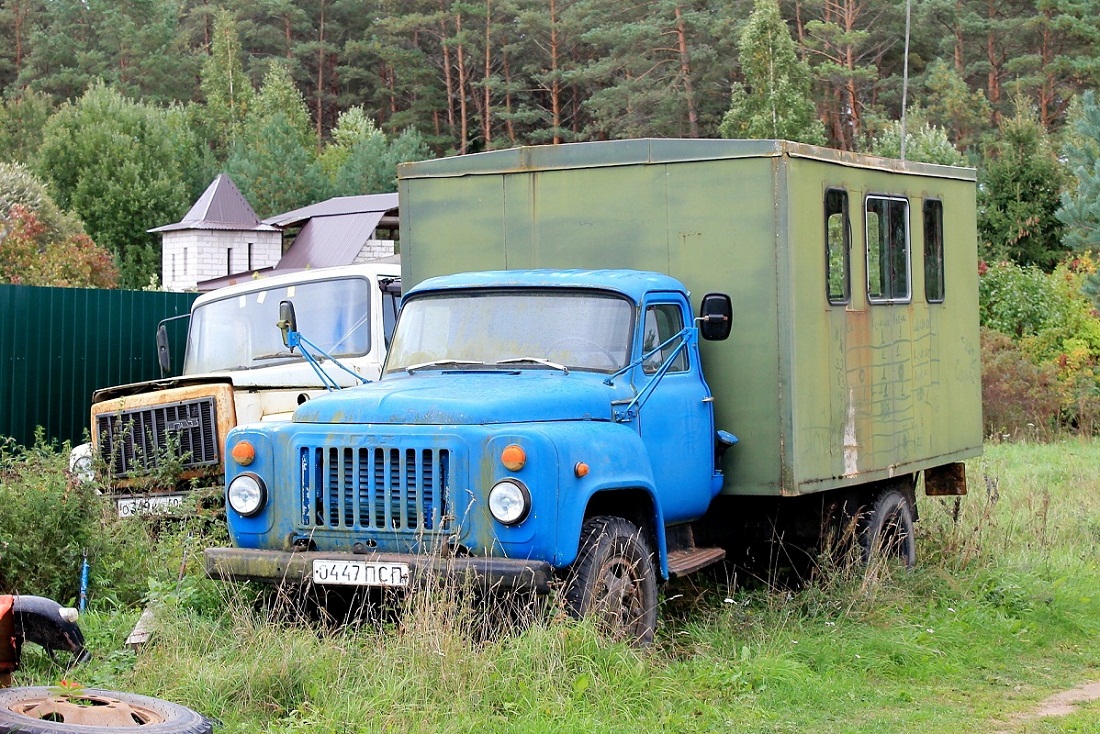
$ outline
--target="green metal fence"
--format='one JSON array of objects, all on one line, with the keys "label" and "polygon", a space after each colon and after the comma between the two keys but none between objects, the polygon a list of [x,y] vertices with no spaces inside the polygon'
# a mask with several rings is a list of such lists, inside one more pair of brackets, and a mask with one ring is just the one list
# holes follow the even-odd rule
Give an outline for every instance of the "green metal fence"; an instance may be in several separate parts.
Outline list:
[{"label": "green metal fence", "polygon": [[[198,294],[0,285],[0,436],[10,436],[22,445],[33,445],[36,427],[42,426],[47,438],[80,442],[88,425],[91,395],[95,389],[160,377],[155,340],[156,327],[162,319],[187,313]],[[172,343],[174,375],[178,373],[185,342],[186,328],[168,328]]]}]

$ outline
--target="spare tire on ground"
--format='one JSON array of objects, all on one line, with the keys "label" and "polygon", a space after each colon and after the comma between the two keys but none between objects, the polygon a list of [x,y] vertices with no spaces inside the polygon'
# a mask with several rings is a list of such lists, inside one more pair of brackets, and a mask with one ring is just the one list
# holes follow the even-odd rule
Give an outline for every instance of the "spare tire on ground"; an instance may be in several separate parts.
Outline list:
[{"label": "spare tire on ground", "polygon": [[125,731],[141,734],[210,734],[213,729],[211,722],[192,709],[160,699],[136,694],[89,688],[60,693],[55,688],[39,687],[0,688],[0,734],[107,734]]}]

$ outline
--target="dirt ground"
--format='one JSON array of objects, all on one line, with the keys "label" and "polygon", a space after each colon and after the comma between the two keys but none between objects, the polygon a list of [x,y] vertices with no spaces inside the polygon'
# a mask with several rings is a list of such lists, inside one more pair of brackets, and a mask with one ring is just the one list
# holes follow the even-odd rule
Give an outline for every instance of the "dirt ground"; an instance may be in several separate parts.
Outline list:
[{"label": "dirt ground", "polygon": [[1021,724],[1043,718],[1066,716],[1074,712],[1079,705],[1100,699],[1100,682],[1091,682],[1053,695],[1042,701],[1031,711],[1017,714],[1013,716],[1004,728],[998,730],[993,734],[1014,734]]}]

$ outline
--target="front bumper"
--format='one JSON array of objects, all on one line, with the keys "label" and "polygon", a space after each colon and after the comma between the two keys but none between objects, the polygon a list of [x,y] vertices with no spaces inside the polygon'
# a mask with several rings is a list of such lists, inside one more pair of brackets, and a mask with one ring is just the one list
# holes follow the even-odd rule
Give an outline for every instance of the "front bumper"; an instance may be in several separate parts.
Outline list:
[{"label": "front bumper", "polygon": [[491,557],[443,557],[427,555],[384,553],[368,554],[307,551],[294,552],[231,548],[209,548],[204,551],[204,568],[208,577],[222,580],[306,584],[311,582],[313,560],[400,562],[408,564],[410,571],[410,587],[427,577],[474,584],[479,588],[535,592],[541,594],[549,593],[554,573],[547,562]]}]

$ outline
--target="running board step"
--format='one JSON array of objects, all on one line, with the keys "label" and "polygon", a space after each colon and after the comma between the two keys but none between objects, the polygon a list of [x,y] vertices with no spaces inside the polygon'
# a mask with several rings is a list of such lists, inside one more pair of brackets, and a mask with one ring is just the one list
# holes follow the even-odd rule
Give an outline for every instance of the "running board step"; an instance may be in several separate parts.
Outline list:
[{"label": "running board step", "polygon": [[684,576],[724,559],[727,553],[723,548],[692,548],[672,551],[668,552],[668,568],[670,576]]}]

